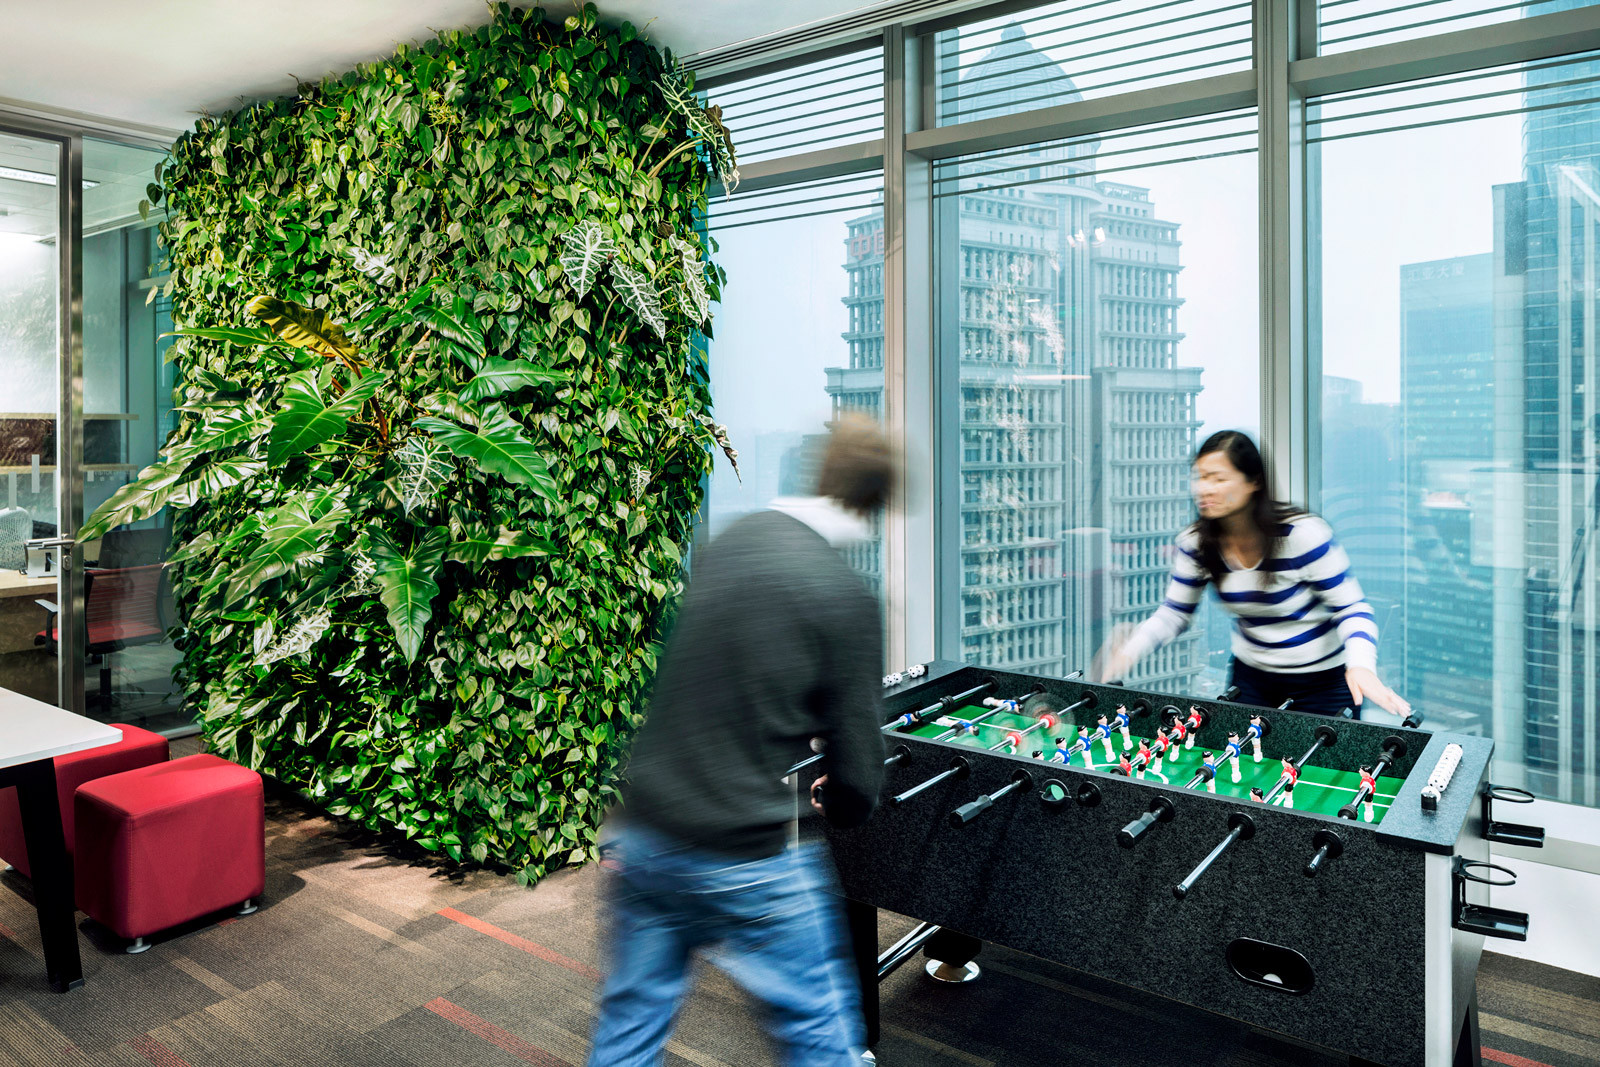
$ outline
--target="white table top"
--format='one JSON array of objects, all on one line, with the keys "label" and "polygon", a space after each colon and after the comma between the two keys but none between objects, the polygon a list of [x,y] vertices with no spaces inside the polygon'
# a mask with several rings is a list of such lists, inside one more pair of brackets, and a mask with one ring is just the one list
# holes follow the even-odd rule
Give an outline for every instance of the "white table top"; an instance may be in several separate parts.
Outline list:
[{"label": "white table top", "polygon": [[69,753],[116,743],[123,737],[121,730],[0,687],[0,768],[21,764]]}]

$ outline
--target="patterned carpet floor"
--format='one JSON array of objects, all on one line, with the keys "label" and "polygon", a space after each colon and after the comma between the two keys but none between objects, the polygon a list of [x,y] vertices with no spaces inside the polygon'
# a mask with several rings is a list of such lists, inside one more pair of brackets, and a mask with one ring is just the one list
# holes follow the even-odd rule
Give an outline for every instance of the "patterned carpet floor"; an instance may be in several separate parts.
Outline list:
[{"label": "patterned carpet floor", "polygon": [[[281,790],[268,790],[267,893],[257,914],[200,924],[161,939],[145,954],[128,956],[85,919],[79,930],[87,985],[65,996],[45,990],[37,928],[24,878],[0,875],[0,1065],[24,1067],[171,1067],[448,1065],[455,1067],[583,1064],[590,1031],[601,938],[595,869],[559,872],[531,891],[491,872],[449,872],[320,814]],[[965,987],[938,987],[912,963],[885,981],[879,1062],[887,1067],[1031,1067],[1044,1064],[1248,1067],[1344,1067],[1345,1058],[1293,1045],[1204,1013],[1141,1000],[1134,991],[990,945],[980,958],[986,977]],[[1600,980],[1490,953],[1479,973],[1485,1061],[1516,1067],[1575,1067],[1600,1063]],[[720,972],[702,966],[666,1061],[674,1067],[757,1067],[774,1062],[749,1002]],[[910,922],[886,915],[881,925],[885,945],[909,928]]]}]

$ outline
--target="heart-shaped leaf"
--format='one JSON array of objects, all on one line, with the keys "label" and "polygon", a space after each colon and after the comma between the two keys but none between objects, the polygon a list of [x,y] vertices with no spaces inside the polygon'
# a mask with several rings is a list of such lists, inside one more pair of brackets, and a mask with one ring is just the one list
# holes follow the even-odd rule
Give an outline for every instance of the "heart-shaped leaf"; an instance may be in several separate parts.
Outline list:
[{"label": "heart-shaped leaf", "polygon": [[480,365],[475,376],[462,387],[459,396],[464,401],[473,403],[524,387],[562,382],[568,379],[567,374],[534,365],[526,360],[491,358]]},{"label": "heart-shaped leaf", "polygon": [[482,527],[467,529],[450,543],[447,558],[455,561],[474,563],[512,558],[548,555],[555,549],[550,542],[534,537],[525,531],[518,531],[503,527],[498,530]]},{"label": "heart-shaped leaf", "polygon": [[425,417],[416,420],[415,427],[431,434],[445,444],[459,458],[472,462],[485,472],[499,475],[512,482],[528,486],[544,499],[553,499],[557,493],[557,486],[546,462],[530,440],[524,436],[521,426],[498,404],[485,407],[479,417],[476,432],[439,418]]},{"label": "heart-shaped leaf", "polygon": [[344,431],[349,420],[383,383],[386,375],[377,371],[367,373],[331,403],[322,397],[318,373],[314,368],[291,375],[285,386],[282,406],[273,420],[267,460],[274,466],[319,445]]},{"label": "heart-shaped leaf", "polygon": [[609,233],[592,219],[585,219],[560,238],[564,249],[559,258],[562,268],[580,298],[587,294],[599,272],[611,256],[616,253],[616,247]]},{"label": "heart-shaped leaf", "polygon": [[442,561],[449,542],[444,529],[429,528],[408,549],[400,547],[390,535],[380,528],[374,527],[368,533],[368,554],[376,565],[375,580],[392,629],[408,663],[415,660],[421,648],[425,628],[431,617],[431,604],[439,589],[434,577]]}]

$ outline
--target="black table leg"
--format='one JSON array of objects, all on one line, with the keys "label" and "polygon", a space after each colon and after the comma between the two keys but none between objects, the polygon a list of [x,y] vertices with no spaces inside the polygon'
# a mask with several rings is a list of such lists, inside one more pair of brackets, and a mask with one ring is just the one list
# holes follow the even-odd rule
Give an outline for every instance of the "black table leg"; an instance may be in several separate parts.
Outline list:
[{"label": "black table leg", "polygon": [[877,972],[878,962],[878,917],[876,908],[847,898],[845,902],[846,917],[860,988],[862,1009],[867,1035],[868,1048],[876,1047],[880,1033],[880,1007]]},{"label": "black table leg", "polygon": [[46,966],[47,980],[54,991],[63,993],[84,984],[75,923],[74,887],[70,861],[66,851],[53,760],[45,759],[12,768],[8,778],[16,785]]}]

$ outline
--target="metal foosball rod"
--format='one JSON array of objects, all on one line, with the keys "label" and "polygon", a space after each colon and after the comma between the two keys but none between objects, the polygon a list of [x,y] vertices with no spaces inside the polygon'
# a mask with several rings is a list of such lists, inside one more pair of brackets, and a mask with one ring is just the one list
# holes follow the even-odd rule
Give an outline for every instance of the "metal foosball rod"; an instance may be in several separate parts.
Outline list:
[{"label": "metal foosball rod", "polygon": [[923,792],[944,781],[952,779],[965,779],[970,773],[970,764],[964,757],[956,756],[948,769],[891,798],[890,802],[891,806],[898,806],[912,799]]},{"label": "metal foosball rod", "polygon": [[[975,734],[978,726],[982,725],[995,716],[1004,713],[1021,714],[1023,705],[1043,695],[1042,688],[1019,700],[1012,699],[1000,701],[994,701],[989,710],[969,720],[958,720],[956,725],[931,739],[936,742],[946,741],[961,734]],[[1086,700],[1091,707],[1094,699],[1092,694],[1086,694],[1084,698],[1072,706],[1073,709],[1084,706]],[[1055,714],[1053,704],[1049,710]]]},{"label": "metal foosball rod", "polygon": [[[909,748],[903,744],[896,746],[892,754],[883,760],[883,766],[888,767],[903,763],[909,763],[911,752]],[[819,752],[793,765],[781,776],[785,778],[818,763],[823,759],[824,753]]]},{"label": "metal foosball rod", "polygon": [[1287,788],[1291,792],[1299,777],[1301,771],[1311,757],[1324,747],[1332,747],[1338,742],[1338,733],[1326,724],[1319,724],[1314,731],[1314,742],[1301,757],[1292,761],[1284,759],[1284,770],[1279,779],[1264,795],[1263,802],[1269,803]]},{"label": "metal foosball rod", "polygon": [[1355,820],[1361,805],[1365,803],[1365,820],[1371,822],[1373,817],[1373,803],[1376,793],[1376,780],[1391,766],[1406,755],[1408,749],[1405,741],[1397,736],[1391,735],[1383,741],[1381,757],[1373,768],[1362,766],[1360,770],[1361,784],[1353,800],[1339,809],[1337,813],[1340,818]]},{"label": "metal foosball rod", "polygon": [[[1057,748],[1047,761],[1070,764],[1071,756],[1083,753],[1085,766],[1091,766],[1090,746],[1097,740],[1103,740],[1106,745],[1108,761],[1115,758],[1112,748],[1111,737],[1113,730],[1119,730],[1128,738],[1130,719],[1140,717],[1149,712],[1149,706],[1144,700],[1135,700],[1132,705],[1119,705],[1114,715],[1100,715],[1098,724],[1092,733],[1084,726],[1082,736],[1069,747],[1063,747],[1065,738],[1057,739]],[[1035,758],[1043,758],[1042,750]]]},{"label": "metal foosball rod", "polygon": [[1215,775],[1222,766],[1232,766],[1234,782],[1241,780],[1237,765],[1241,755],[1243,740],[1257,741],[1271,731],[1270,723],[1258,716],[1253,716],[1244,739],[1235,733],[1230,733],[1224,749],[1224,755],[1220,763],[1213,760],[1209,751],[1204,754],[1200,771],[1184,786],[1191,789],[1203,782],[1209,792],[1215,792]]},{"label": "metal foosball rod", "polygon": [[1173,887],[1173,894],[1179,901],[1184,900],[1197,880],[1238,840],[1247,840],[1254,836],[1255,830],[1254,822],[1246,812],[1234,812],[1229,817],[1230,832],[1201,862],[1183,881]]},{"label": "metal foosball rod", "polygon": [[[918,726],[929,720],[943,715],[989,693],[994,687],[994,682],[986,682],[960,693],[941,697],[937,702],[915,712],[908,712],[887,723],[880,727],[882,732],[887,733],[904,728]],[[1034,692],[1043,692],[1043,685],[1036,685]]]}]

